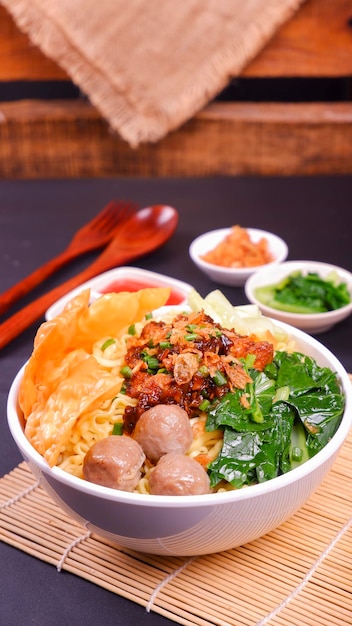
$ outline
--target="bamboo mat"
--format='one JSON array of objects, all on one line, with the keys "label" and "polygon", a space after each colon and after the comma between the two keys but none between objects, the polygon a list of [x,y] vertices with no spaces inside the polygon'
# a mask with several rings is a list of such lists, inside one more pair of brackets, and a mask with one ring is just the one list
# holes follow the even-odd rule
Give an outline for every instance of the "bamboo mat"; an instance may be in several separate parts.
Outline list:
[{"label": "bamboo mat", "polygon": [[123,548],[87,531],[63,512],[37,483],[26,463],[22,463],[0,480],[0,540],[46,562],[83,578],[183,625],[216,626],[315,626],[319,623],[329,626],[350,626],[352,619],[352,522],[351,513],[352,491],[352,431],[327,477],[318,490],[298,512],[280,527],[254,542],[226,552],[191,558],[175,558],[142,554]]}]

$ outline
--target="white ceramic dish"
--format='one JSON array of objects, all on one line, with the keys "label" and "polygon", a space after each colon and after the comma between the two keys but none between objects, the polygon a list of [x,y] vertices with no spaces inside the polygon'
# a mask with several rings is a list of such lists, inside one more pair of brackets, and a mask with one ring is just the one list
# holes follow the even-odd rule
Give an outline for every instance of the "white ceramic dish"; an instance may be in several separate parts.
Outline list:
[{"label": "white ceramic dish", "polygon": [[307,332],[314,334],[319,334],[328,330],[336,324],[349,316],[352,312],[352,302],[342,308],[324,313],[312,314],[300,314],[280,311],[261,303],[255,295],[255,291],[258,287],[275,284],[293,272],[300,271],[304,274],[311,272],[317,272],[323,279],[332,271],[337,273],[342,282],[346,282],[352,299],[352,274],[346,270],[331,264],[321,262],[309,261],[288,261],[274,267],[267,267],[262,269],[248,279],[245,285],[245,292],[247,297],[250,302],[257,305],[266,316],[285,322]]},{"label": "white ceramic dish", "polygon": [[34,449],[24,435],[22,418],[18,406],[17,397],[23,369],[17,374],[9,392],[7,413],[9,428],[18,447],[34,474],[56,502],[86,528],[119,544],[134,550],[164,555],[186,556],[203,554],[226,550],[250,542],[274,529],[297,511],[317,488],[332,465],[351,427],[352,418],[352,387],[347,374],[337,359],[315,339],[300,331],[284,324],[277,324],[289,332],[296,342],[296,349],[315,358],[319,365],[329,367],[336,372],[341,382],[346,398],[345,411],[338,430],[324,449],[304,464],[283,475],[261,484],[229,492],[195,496],[155,496],[124,492],[96,485],[73,476],[56,467],[50,468],[39,453]]},{"label": "white ceramic dish", "polygon": [[192,288],[189,284],[174,278],[154,272],[135,267],[124,266],[113,269],[98,275],[92,279],[82,284],[78,287],[68,293],[52,305],[47,311],[45,316],[46,320],[50,320],[60,313],[68,301],[83,290],[88,288],[91,289],[91,301],[95,300],[108,290],[109,286],[120,281],[138,284],[138,288],[147,287],[170,287],[172,291],[171,296],[174,300],[169,304],[182,304],[187,302],[188,295]]},{"label": "white ceramic dish", "polygon": [[[242,286],[250,275],[259,270],[264,265],[247,268],[231,268],[221,267],[204,261],[200,257],[214,248],[231,232],[231,228],[223,228],[217,230],[211,231],[198,236],[191,244],[189,250],[190,257],[200,270],[204,272],[210,279],[217,283],[232,286]],[[279,237],[272,233],[258,229],[250,228],[246,228],[252,241],[257,242],[263,237],[268,240],[270,250],[275,260],[264,267],[272,266],[285,260],[288,254],[288,248],[286,243]]]}]

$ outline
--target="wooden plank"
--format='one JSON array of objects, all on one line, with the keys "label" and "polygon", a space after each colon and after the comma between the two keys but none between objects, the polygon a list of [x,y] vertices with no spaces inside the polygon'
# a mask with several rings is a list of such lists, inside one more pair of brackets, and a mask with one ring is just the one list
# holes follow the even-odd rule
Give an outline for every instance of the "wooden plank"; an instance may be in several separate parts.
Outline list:
[{"label": "wooden plank", "polygon": [[[352,76],[352,47],[351,0],[307,0],[290,21],[276,34],[271,42],[244,71],[244,75],[249,77],[300,76]],[[17,28],[6,10],[0,6],[0,81],[27,80],[46,80],[51,79],[60,80],[67,79],[67,75],[55,64],[39,52]]]},{"label": "wooden plank", "polygon": [[55,63],[42,54],[38,48],[31,43],[27,36],[20,31],[16,25],[8,12],[4,7],[0,6],[0,81],[33,80],[68,80],[67,74]]},{"label": "wooden plank", "polygon": [[146,144],[134,150],[110,131],[107,124],[86,101],[55,101],[4,103],[0,106],[0,177],[10,179],[23,178],[100,177],[123,176],[157,176],[268,175],[352,174],[352,103],[318,104],[271,104],[213,103],[178,130],[156,144]]},{"label": "wooden plank", "polygon": [[242,75],[249,77],[276,77],[283,76],[294,77],[307,76],[323,77],[352,76],[352,7],[351,0],[306,0],[294,17],[281,28],[273,39],[245,70]]}]

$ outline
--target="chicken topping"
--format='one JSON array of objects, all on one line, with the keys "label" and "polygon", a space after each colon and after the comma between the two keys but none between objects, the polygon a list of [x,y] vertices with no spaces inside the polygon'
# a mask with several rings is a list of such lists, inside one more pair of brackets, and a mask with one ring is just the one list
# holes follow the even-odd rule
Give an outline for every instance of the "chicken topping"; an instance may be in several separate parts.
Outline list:
[{"label": "chicken topping", "polygon": [[142,413],[159,404],[168,405],[177,405],[186,411],[189,418],[197,415],[204,399],[211,401],[219,399],[235,389],[245,389],[246,385],[251,379],[244,366],[243,359],[253,354],[253,367],[261,371],[273,358],[273,345],[265,341],[257,341],[254,337],[238,335],[234,330],[229,330],[214,322],[211,317],[202,312],[184,313],[177,316],[171,323],[151,321],[145,325],[139,337],[133,336],[128,339],[125,367],[129,372],[125,380],[126,393],[137,400],[136,406],[126,408],[124,416],[124,428],[126,433],[132,434]]}]

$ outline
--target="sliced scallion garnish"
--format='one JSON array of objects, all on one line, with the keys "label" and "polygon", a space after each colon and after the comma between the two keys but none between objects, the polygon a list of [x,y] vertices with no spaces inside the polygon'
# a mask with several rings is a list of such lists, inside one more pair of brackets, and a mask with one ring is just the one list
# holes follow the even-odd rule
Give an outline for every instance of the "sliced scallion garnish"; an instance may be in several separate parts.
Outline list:
[{"label": "sliced scallion garnish", "polygon": [[163,349],[167,349],[172,347],[172,344],[170,342],[166,341],[161,341],[159,345],[160,348]]},{"label": "sliced scallion garnish", "polygon": [[201,411],[205,411],[209,408],[210,404],[210,401],[206,399],[204,399],[199,406],[199,408]]},{"label": "sliced scallion garnish", "polygon": [[221,386],[227,384],[227,380],[225,376],[223,375],[221,371],[217,370],[212,378],[215,383],[217,386]]},{"label": "sliced scallion garnish", "polygon": [[120,371],[121,375],[125,378],[131,378],[132,374],[132,369],[128,366],[126,365],[122,367]]},{"label": "sliced scallion garnish", "polygon": [[122,435],[123,433],[123,426],[124,426],[122,422],[116,422],[113,426],[112,436],[113,435]]},{"label": "sliced scallion garnish", "polygon": [[101,350],[104,351],[111,345],[115,343],[116,343],[115,339],[111,337],[104,342],[101,347]]},{"label": "sliced scallion garnish", "polygon": [[197,339],[198,335],[195,333],[190,333],[186,335],[185,335],[184,339],[187,341],[195,341]]}]

